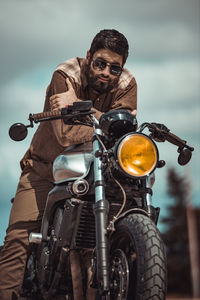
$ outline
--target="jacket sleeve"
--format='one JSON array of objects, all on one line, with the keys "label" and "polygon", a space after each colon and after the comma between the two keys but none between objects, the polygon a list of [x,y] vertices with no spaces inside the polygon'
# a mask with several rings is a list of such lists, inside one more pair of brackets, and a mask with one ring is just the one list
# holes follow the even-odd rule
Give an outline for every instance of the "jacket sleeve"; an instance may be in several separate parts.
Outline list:
[{"label": "jacket sleeve", "polygon": [[[58,142],[61,146],[66,147],[73,144],[79,144],[85,142],[91,141],[92,137],[92,129],[93,128],[82,125],[67,125],[61,120],[57,120],[51,122],[53,130]],[[57,71],[53,73],[53,75],[49,88],[47,92],[46,103],[46,107],[50,108],[49,102],[49,98],[53,95],[61,93],[66,92],[68,88],[67,89],[66,79],[62,74]],[[97,111],[96,112],[95,116],[99,119],[102,113],[95,109],[93,109]],[[71,80],[73,86],[76,93],[76,87],[73,81]]]},{"label": "jacket sleeve", "polygon": [[[70,145],[83,143],[86,142],[91,141],[92,137],[92,128],[82,125],[67,125],[61,120],[57,120],[51,122],[53,130],[58,142],[61,146],[66,147]],[[111,106],[108,110],[125,109],[131,111],[137,108],[137,86],[134,76],[129,83],[125,88],[119,87],[115,93]],[[47,93],[46,102],[46,107],[50,110],[49,102],[49,98],[53,95],[65,92],[67,91],[66,76],[56,70],[53,75],[51,83]],[[98,120],[101,117],[102,113],[101,111],[95,108],[91,108],[96,111],[95,116]],[[71,82],[74,88],[75,92],[78,91],[76,85],[71,77]]]},{"label": "jacket sleeve", "polygon": [[126,88],[122,89],[119,88],[116,93],[115,96],[111,109],[113,110],[116,109],[126,109],[130,111],[137,109],[137,84],[134,77],[133,77],[129,84],[128,84]]}]

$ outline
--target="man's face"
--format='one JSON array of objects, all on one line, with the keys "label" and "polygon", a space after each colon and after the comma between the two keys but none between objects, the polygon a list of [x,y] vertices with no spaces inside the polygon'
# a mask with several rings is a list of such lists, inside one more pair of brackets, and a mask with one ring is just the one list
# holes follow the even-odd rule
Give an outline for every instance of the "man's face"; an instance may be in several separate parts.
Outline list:
[{"label": "man's face", "polygon": [[116,53],[106,49],[100,49],[94,53],[93,57],[91,58],[89,52],[87,58],[88,65],[87,76],[89,86],[91,87],[97,92],[101,94],[108,92],[113,89],[118,82],[122,69],[123,57],[120,55]]}]

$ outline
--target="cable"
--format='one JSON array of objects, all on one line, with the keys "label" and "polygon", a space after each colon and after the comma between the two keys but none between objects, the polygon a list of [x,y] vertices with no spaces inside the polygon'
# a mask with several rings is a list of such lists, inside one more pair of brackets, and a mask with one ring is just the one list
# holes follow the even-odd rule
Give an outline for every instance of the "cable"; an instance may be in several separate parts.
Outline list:
[{"label": "cable", "polygon": [[97,133],[96,134],[96,130],[95,125],[93,125],[94,133],[97,139],[101,145],[103,149],[107,159],[109,172],[111,177],[114,181],[120,188],[122,192],[123,198],[122,206],[121,207],[115,216],[114,215],[108,226],[108,229],[110,229],[114,230],[113,224],[114,222],[119,216],[123,210],[126,204],[126,200],[127,200],[126,194],[124,189],[118,180],[113,176],[111,168],[111,162],[109,157],[108,154],[107,150],[104,144]]}]

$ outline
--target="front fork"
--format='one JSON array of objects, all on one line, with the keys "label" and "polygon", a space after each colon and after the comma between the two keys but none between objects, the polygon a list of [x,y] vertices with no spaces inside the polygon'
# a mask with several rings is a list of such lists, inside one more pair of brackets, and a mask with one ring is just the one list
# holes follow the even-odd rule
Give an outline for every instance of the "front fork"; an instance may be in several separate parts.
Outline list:
[{"label": "front fork", "polygon": [[94,172],[95,194],[95,203],[93,209],[95,217],[96,237],[96,247],[97,269],[97,280],[100,291],[100,293],[105,295],[109,293],[110,288],[109,271],[109,245],[107,231],[108,222],[109,204],[105,197],[104,178],[102,172],[102,155],[99,155],[103,150],[101,145],[96,136],[97,133],[100,137],[102,135],[102,131],[98,128],[96,128],[93,138],[94,163]]},{"label": "front fork", "polygon": [[146,179],[146,190],[147,188],[146,198],[147,212],[151,220],[153,220],[155,224],[157,224],[160,210],[160,208],[158,207],[155,208],[152,204],[152,188],[151,190],[152,184],[152,180],[151,176],[147,176]]}]

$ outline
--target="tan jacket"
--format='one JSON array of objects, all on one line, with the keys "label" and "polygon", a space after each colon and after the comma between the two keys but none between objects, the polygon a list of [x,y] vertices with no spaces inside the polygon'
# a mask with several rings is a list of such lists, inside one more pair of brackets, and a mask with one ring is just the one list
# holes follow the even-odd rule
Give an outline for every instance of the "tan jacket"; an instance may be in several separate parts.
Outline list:
[{"label": "tan jacket", "polygon": [[[66,77],[69,77],[78,98],[82,100],[93,100],[93,107],[96,111],[96,117],[99,118],[103,112],[116,109],[122,109],[133,110],[137,108],[137,85],[135,79],[131,73],[126,69],[122,72],[117,86],[113,90],[106,94],[98,95],[88,86],[86,74],[86,59],[74,58],[59,65],[54,73],[49,88],[48,86],[44,107],[44,111],[50,111],[49,99],[51,95],[67,91]],[[76,126],[66,125],[61,120],[42,122],[39,126],[32,140],[30,147],[20,162],[22,170],[27,165],[31,166],[41,177],[53,182],[52,173],[52,163],[59,154],[63,152],[66,147],[74,144],[78,144],[90,141],[92,137],[92,128],[80,125]]]}]

